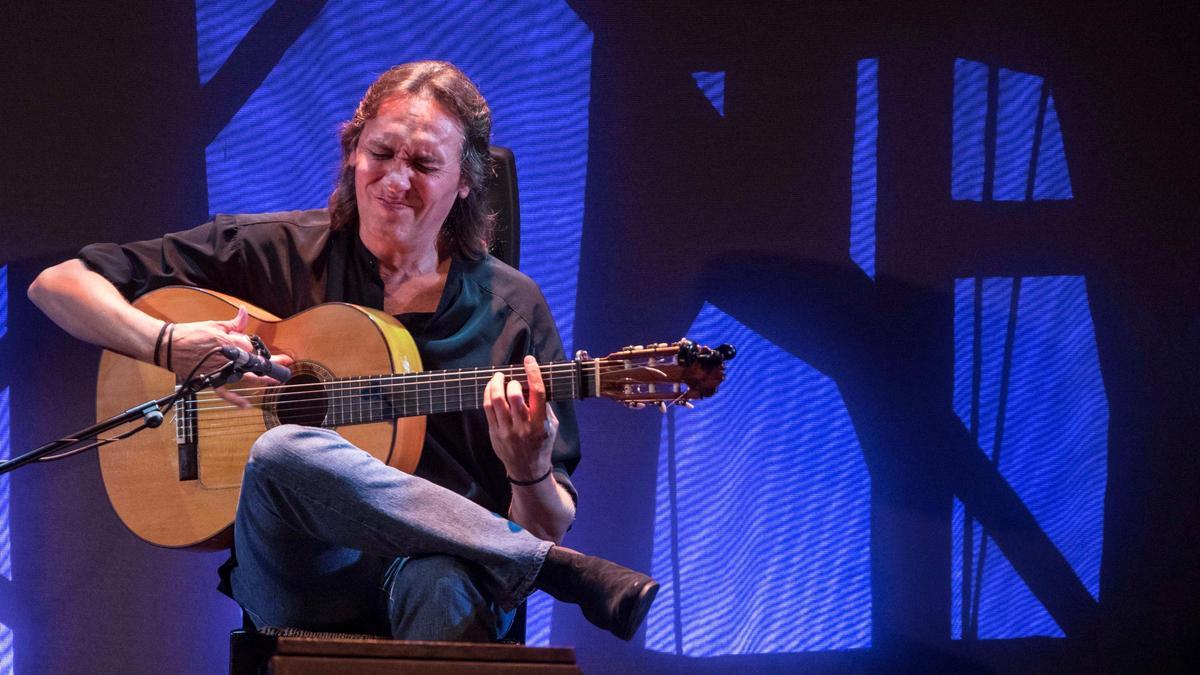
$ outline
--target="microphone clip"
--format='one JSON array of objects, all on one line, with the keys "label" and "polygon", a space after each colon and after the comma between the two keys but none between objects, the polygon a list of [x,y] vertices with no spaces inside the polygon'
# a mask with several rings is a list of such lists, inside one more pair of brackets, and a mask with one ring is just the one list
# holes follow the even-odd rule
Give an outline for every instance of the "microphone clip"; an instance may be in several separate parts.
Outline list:
[{"label": "microphone clip", "polygon": [[[258,363],[253,359],[243,362],[239,360],[231,360],[222,370],[227,374],[223,384],[232,384],[240,380],[245,373],[250,372],[260,373],[256,370],[260,363],[269,363],[272,355],[264,342],[257,334],[251,334],[249,338],[254,349],[253,355],[262,361]],[[245,352],[241,352],[243,358],[245,358]]]}]

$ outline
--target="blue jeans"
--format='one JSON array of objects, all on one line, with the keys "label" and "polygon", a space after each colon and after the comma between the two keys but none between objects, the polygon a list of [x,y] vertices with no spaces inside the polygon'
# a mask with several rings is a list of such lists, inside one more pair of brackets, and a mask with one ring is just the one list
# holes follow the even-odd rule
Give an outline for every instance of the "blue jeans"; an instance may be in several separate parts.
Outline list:
[{"label": "blue jeans", "polygon": [[285,424],[267,431],[253,446],[245,470],[235,525],[235,544],[238,563],[231,575],[234,596],[258,626],[294,626],[312,630],[371,632],[406,639],[485,641],[496,639],[511,621],[512,610],[528,595],[551,543],[537,538],[507,520],[442,487],[387,466],[330,430]]}]

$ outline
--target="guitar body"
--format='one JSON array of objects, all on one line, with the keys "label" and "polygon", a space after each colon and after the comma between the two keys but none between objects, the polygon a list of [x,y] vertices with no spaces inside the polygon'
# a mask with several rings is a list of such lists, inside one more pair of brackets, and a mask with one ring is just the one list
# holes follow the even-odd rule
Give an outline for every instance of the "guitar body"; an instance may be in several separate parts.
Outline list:
[{"label": "guitar body", "polygon": [[[158,428],[144,430],[123,441],[102,446],[99,451],[102,477],[110,499],[121,520],[139,537],[158,546],[216,548],[228,546],[240,491],[242,473],[252,444],[268,428],[291,421],[270,413],[271,395],[254,397],[255,405],[243,410],[211,398],[213,392],[201,392],[194,424],[195,445],[190,460],[185,458],[178,434],[182,420],[178,406]],[[143,295],[133,305],[151,315],[174,323],[232,319],[240,306],[245,306],[250,316],[246,333],[259,335],[273,353],[287,353],[296,359],[292,381],[320,382],[330,378],[421,371],[421,361],[411,336],[394,318],[383,312],[340,302],[320,305],[283,320],[259,308],[215,292],[185,287],[169,287]],[[97,390],[97,417],[103,419],[170,392],[176,385],[176,376],[167,370],[106,350],[101,357]],[[401,471],[414,471],[424,442],[425,417],[415,416],[386,421],[335,427],[347,440]],[[180,466],[195,460],[194,475],[185,478]],[[208,363],[213,370],[220,365],[219,356]]]}]

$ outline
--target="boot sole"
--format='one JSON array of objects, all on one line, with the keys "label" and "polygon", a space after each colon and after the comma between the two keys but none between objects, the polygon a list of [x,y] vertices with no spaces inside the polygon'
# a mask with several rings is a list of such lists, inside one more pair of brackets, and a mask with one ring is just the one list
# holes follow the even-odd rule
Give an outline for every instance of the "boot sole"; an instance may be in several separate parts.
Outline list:
[{"label": "boot sole", "polygon": [[625,641],[630,641],[642,625],[659,590],[660,584],[653,580],[640,590],[630,611],[627,621],[623,622],[623,632],[613,631],[614,635]]}]

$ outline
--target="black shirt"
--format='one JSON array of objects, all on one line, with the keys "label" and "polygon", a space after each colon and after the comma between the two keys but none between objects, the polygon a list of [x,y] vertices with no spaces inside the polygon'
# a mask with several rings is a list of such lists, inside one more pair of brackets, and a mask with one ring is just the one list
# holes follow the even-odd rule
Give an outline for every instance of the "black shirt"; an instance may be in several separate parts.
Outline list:
[{"label": "black shirt", "polygon": [[[86,265],[109,280],[130,300],[157,288],[170,285],[198,286],[230,294],[284,318],[321,302],[342,301],[382,310],[384,293],[376,259],[362,243],[356,229],[331,230],[326,210],[221,216],[201,226],[158,239],[127,244],[92,244],[78,254]],[[543,363],[565,359],[561,341],[543,295],[531,278],[487,255],[479,261],[453,259],[439,305],[433,313],[398,315],[414,339],[426,370],[517,364],[529,353]],[[503,465],[491,447],[485,414],[481,410],[427,416],[426,440],[415,474],[457,492],[495,513],[506,514],[512,496]],[[560,425],[552,457],[555,478],[577,499],[577,494],[569,478],[580,458],[577,423],[571,402],[552,403]]]}]

